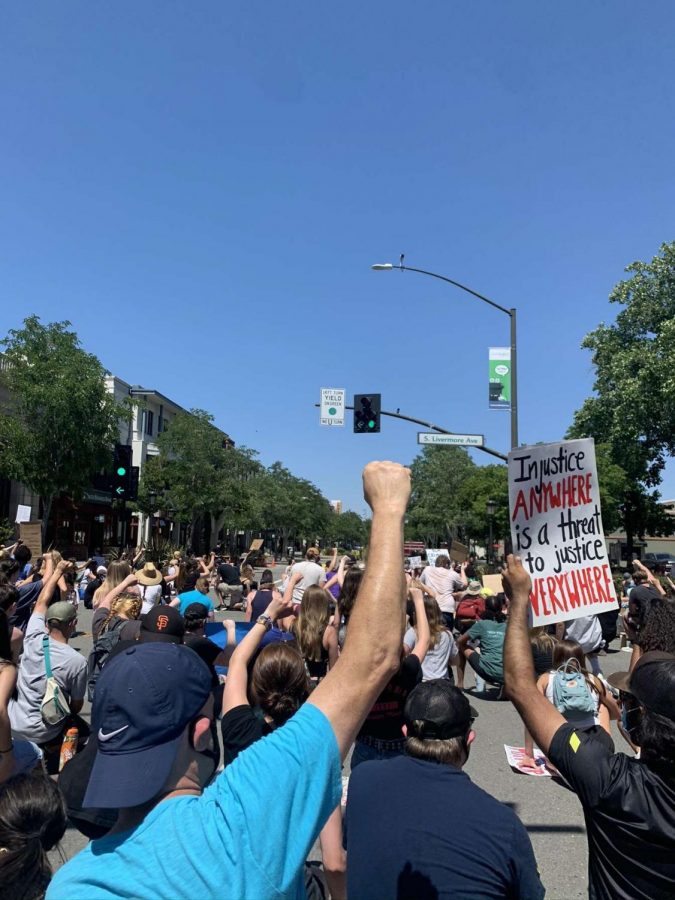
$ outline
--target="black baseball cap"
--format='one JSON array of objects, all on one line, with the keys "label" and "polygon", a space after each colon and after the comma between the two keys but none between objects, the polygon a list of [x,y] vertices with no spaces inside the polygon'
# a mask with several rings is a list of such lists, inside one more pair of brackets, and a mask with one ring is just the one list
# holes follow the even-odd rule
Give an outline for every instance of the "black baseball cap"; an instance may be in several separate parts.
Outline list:
[{"label": "black baseball cap", "polygon": [[448,739],[466,734],[473,720],[478,717],[478,713],[469,703],[462,691],[450,684],[449,679],[435,679],[417,685],[407,698],[404,709],[404,719],[409,737],[416,737],[420,739]]},{"label": "black baseball cap", "polygon": [[140,643],[159,642],[182,644],[185,631],[185,626],[183,617],[176,608],[163,605],[154,607],[143,616],[139,636]]},{"label": "black baseball cap", "polygon": [[92,728],[97,744],[97,752],[82,807],[127,808],[147,802],[158,794],[168,778],[185,729],[198,715],[211,693],[211,673],[199,656],[187,647],[171,643],[136,644],[106,663],[97,681],[92,710]]},{"label": "black baseball cap", "polygon": [[639,658],[628,679],[627,690],[647,709],[670,720],[675,721],[675,654],[659,651],[649,651]]}]

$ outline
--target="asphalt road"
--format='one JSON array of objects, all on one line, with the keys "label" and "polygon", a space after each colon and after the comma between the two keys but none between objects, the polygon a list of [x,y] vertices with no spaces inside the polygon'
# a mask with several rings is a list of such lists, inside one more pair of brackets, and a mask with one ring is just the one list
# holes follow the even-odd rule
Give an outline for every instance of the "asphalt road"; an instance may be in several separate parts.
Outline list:
[{"label": "asphalt road", "polygon": [[[549,898],[556,900],[570,900],[587,896],[587,855],[585,827],[581,808],[574,794],[551,779],[524,775],[514,772],[507,763],[503,744],[522,746],[523,727],[514,707],[507,701],[498,701],[494,690],[481,696],[473,693],[472,672],[467,665],[466,683],[472,703],[480,715],[474,726],[476,737],[466,769],[474,783],[514,809],[526,827],[531,838],[541,877]],[[87,840],[74,829],[68,829],[61,845],[61,852],[55,851],[49,855],[55,868],[82,848]],[[91,647],[90,625],[92,613],[81,606],[77,624],[82,633],[72,639],[71,645],[86,655]],[[627,668],[630,657],[628,653],[616,650],[601,658],[604,675]],[[462,809],[449,809],[448,822],[450,828],[462,829]],[[618,750],[630,750],[613,726],[615,743]],[[218,621],[228,616],[241,621],[242,613],[217,613]],[[316,844],[311,858],[321,858]],[[89,719],[89,706],[85,703],[84,718]]]}]

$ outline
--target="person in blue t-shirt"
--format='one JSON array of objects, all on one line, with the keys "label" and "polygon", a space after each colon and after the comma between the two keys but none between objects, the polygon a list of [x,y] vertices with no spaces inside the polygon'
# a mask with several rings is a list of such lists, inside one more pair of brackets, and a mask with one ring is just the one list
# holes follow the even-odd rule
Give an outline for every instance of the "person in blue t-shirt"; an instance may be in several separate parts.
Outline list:
[{"label": "person in blue t-shirt", "polygon": [[208,596],[209,584],[207,577],[200,577],[197,581],[194,590],[189,590],[179,594],[177,598],[171,602],[171,606],[177,606],[181,615],[184,615],[186,609],[193,603],[200,603],[206,606],[208,610],[210,619],[214,618],[214,604]]},{"label": "person in blue t-shirt", "polygon": [[[341,766],[368,711],[399,666],[406,593],[403,572],[403,521],[410,493],[410,470],[391,462],[373,462],[363,470],[364,496],[373,510],[368,564],[350,620],[350,636],[338,661],[296,714],[281,728],[247,748],[214,780],[219,753],[212,739],[213,701],[209,669],[187,646],[155,643],[134,645],[107,662],[97,682],[92,711],[92,732],[97,735],[97,750],[83,806],[120,809],[116,825],[107,836],[94,841],[57,872],[47,892],[48,900],[115,898],[297,898],[304,898],[303,865],[316,837],[341,798]],[[263,618],[253,627],[267,629],[272,623]]]},{"label": "person in blue t-shirt", "polygon": [[434,679],[418,685],[408,696],[404,709],[405,755],[382,761],[365,762],[351,773],[346,814],[348,866],[347,896],[387,898],[515,898],[538,900],[544,896],[529,836],[514,812],[472,783],[462,769],[467,760],[475,735],[472,726],[477,714],[461,691],[445,679]]}]

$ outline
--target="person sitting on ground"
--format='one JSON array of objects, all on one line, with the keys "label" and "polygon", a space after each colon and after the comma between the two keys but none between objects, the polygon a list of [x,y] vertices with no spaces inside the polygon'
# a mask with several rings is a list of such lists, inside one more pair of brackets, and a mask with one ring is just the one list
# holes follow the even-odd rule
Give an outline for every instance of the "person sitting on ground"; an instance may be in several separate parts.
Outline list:
[{"label": "person sitting on ground", "polygon": [[[42,762],[42,752],[34,742],[12,737],[11,725],[8,709],[10,699],[16,694],[17,666],[13,659],[6,613],[0,607],[0,784],[12,776],[32,770]],[[6,587],[16,590],[12,585],[2,585],[0,591]]]},{"label": "person sitting on ground", "polygon": [[0,583],[0,632],[5,631],[10,644],[12,661],[17,665],[22,651],[24,636],[22,630],[10,624],[19,599],[19,590],[9,582]]},{"label": "person sitting on ground", "polygon": [[236,645],[235,622],[230,619],[225,619],[222,624],[227,634],[227,641],[225,647],[221,649],[218,645],[205,636],[205,628],[209,615],[208,607],[200,602],[189,604],[185,611],[184,618],[185,633],[183,643],[195,651],[210,669],[215,686],[219,681],[215,666],[228,666],[234,649]]},{"label": "person sitting on ground", "polygon": [[209,583],[208,578],[203,576],[198,579],[194,590],[186,591],[178,595],[176,599],[172,601],[170,605],[178,608],[181,615],[184,615],[186,609],[193,603],[202,603],[207,607],[209,614],[209,619],[214,619],[214,605],[208,595],[209,587]]},{"label": "person sitting on ground", "polygon": [[19,571],[17,577],[17,582],[23,582],[30,576],[32,569],[31,562],[32,556],[32,552],[29,547],[24,544],[20,543],[14,551],[13,556],[14,560],[19,564]]},{"label": "person sitting on ground", "polygon": [[[116,824],[108,836],[90,844],[57,871],[47,893],[47,900],[75,900],[125,894],[146,898],[200,894],[204,897],[234,897],[303,896],[303,864],[318,834],[342,796],[341,766],[369,710],[400,665],[405,599],[403,572],[403,521],[410,493],[410,471],[392,462],[369,463],[363,474],[364,494],[372,510],[368,565],[350,621],[350,635],[338,662],[284,727],[248,748],[212,782],[218,762],[213,750],[210,723],[214,713],[208,667],[188,648],[170,644],[141,644],[124,651],[102,671],[91,714],[98,731],[98,750],[85,798],[87,806],[121,808]],[[171,841],[168,853],[167,835],[180,834],[180,840]],[[255,853],[241,853],[242,846],[255,849]]]},{"label": "person sitting on ground", "polygon": [[598,653],[602,648],[603,643],[601,622],[597,614],[596,615],[582,616],[559,624],[559,628],[563,633],[557,636],[574,641],[580,645],[593,674],[597,677],[602,676]]},{"label": "person sitting on ground", "polygon": [[[435,599],[424,595],[424,605],[429,632],[429,643],[427,651],[422,662],[422,669],[423,681],[445,678],[455,682],[451,667],[458,664],[458,652],[453,634],[444,626],[439,606]],[[414,605],[409,602],[411,626],[404,635],[404,644],[408,652],[412,651],[417,642],[416,618]],[[416,586],[417,582],[411,582]]]},{"label": "person sitting on ground", "polygon": [[[412,582],[407,585],[408,594],[414,605],[417,641],[411,649],[402,643],[400,650],[400,662],[398,670],[381,692],[357,735],[351,760],[351,771],[365,761],[376,759],[387,759],[404,753],[404,744],[402,736],[403,709],[407,696],[422,679],[422,667],[429,644],[430,634],[426,614],[423,593],[418,584]],[[359,592],[357,604],[361,596]]]},{"label": "person sitting on ground", "polygon": [[589,895],[597,900],[633,900],[637,897],[671,898],[675,877],[675,656],[653,651],[641,657],[630,675],[630,689],[640,705],[641,720],[634,733],[642,752],[639,761],[621,753],[613,754],[605,744],[573,726],[537,689],[527,633],[527,617],[532,581],[520,558],[509,555],[504,580],[511,604],[505,644],[505,672],[508,695],[534,739],[580,799],[585,817],[589,854]]},{"label": "person sitting on ground", "polygon": [[[43,751],[48,772],[57,771],[62,736],[72,724],[78,727],[80,741],[84,740],[89,733],[89,726],[78,716],[85,698],[87,678],[87,663],[83,656],[67,644],[77,625],[77,612],[71,603],[59,601],[47,607],[56,586],[71,565],[62,559],[54,569],[52,554],[46,553],[43,587],[28,624],[17,679],[16,697],[9,701],[9,713],[13,736],[37,743]],[[63,718],[51,724],[43,718],[43,703],[47,689],[48,667],[59,689],[59,699],[64,711]]]},{"label": "person sitting on ground", "polygon": [[255,621],[258,617],[267,607],[271,601],[274,590],[274,577],[273,572],[269,569],[265,569],[262,574],[259,586],[256,590],[253,590],[247,595],[245,603],[245,622]]},{"label": "person sitting on ground", "polygon": [[[359,766],[350,779],[346,811],[348,896],[385,898],[496,897],[532,900],[545,896],[528,833],[514,812],[474,784],[463,771],[475,736],[472,724],[478,715],[461,692],[443,678],[419,684],[407,698],[404,710],[405,755]],[[456,828],[448,810],[461,814],[462,828]]]},{"label": "person sitting on ground", "polygon": [[141,597],[136,591],[137,573],[129,573],[124,580],[114,587],[100,600],[92,618],[92,636],[95,643],[103,632],[119,630],[119,640],[136,640],[140,627],[140,617],[142,605]]},{"label": "person sitting on ground", "polygon": [[98,566],[95,571],[94,577],[90,579],[83,579],[85,586],[82,594],[82,598],[85,608],[89,609],[93,609],[95,595],[104,582],[107,576],[107,569],[102,566]]},{"label": "person sitting on ground", "polygon": [[319,682],[335,664],[338,658],[338,650],[337,629],[335,628],[329,604],[330,596],[324,588],[314,585],[304,590],[297,618],[293,627],[298,649],[303,657],[312,687],[316,687]]},{"label": "person sitting on ground", "polygon": [[[606,744],[610,751],[614,753],[614,745],[611,735],[610,718],[618,719],[619,711],[615,701],[600,679],[587,672],[585,656],[581,647],[576,641],[563,640],[555,642],[551,670],[541,675],[537,682],[537,688],[558,710],[568,722]],[[525,756],[521,762],[526,767],[535,767],[533,738],[526,731],[525,740]]]},{"label": "person sitting on ground", "polygon": [[466,590],[457,596],[456,600],[455,619],[455,625],[460,634],[464,634],[477,621],[482,618],[485,608],[485,599],[491,592],[484,594],[481,584],[478,580],[472,580],[468,582]]},{"label": "person sitting on ground", "polygon": [[[232,655],[223,697],[221,728],[224,765],[229,765],[239,754],[256,741],[283,725],[293,716],[308,697],[312,687],[302,655],[295,644],[275,643],[259,649],[269,622],[281,617],[292,608],[292,590],[282,599],[277,593]],[[346,863],[342,842],[342,821],[341,808],[339,803],[320,833],[323,866],[331,896],[337,900],[345,896],[344,876]],[[322,588],[310,587],[303,596],[303,604],[307,600],[308,594]],[[249,695],[256,705],[256,710],[249,703]],[[247,688],[249,669],[251,682]]]},{"label": "person sitting on ground", "polygon": [[436,558],[435,567],[428,566],[423,570],[420,580],[423,586],[427,585],[433,589],[435,597],[441,610],[444,622],[447,628],[452,629],[454,625],[454,615],[456,606],[455,593],[467,588],[467,580],[465,574],[466,564],[462,564],[459,574],[452,569],[449,555],[441,554]]},{"label": "person sitting on ground", "polygon": [[305,556],[305,560],[294,564],[291,568],[290,577],[299,572],[303,577],[296,583],[293,598],[295,604],[299,605],[302,599],[302,595],[307,588],[314,585],[321,585],[326,581],[325,573],[322,567],[319,563],[320,557],[320,550],[316,547],[309,547],[306,552]]},{"label": "person sitting on ground", "polygon": [[[484,690],[480,682],[487,682],[501,687],[504,683],[503,654],[503,647],[506,629],[505,615],[502,610],[502,602],[496,595],[485,598],[485,610],[482,618],[460,637],[457,643],[460,654],[458,669],[458,687],[463,690],[465,666],[467,660],[477,677],[476,690]],[[477,647],[468,646],[470,641],[477,642]]]},{"label": "person sitting on ground", "polygon": [[[93,609],[97,609],[102,600],[115,588],[119,586],[131,573],[131,567],[127,561],[123,560],[114,560],[109,565],[103,583],[95,591],[92,602]],[[134,580],[133,584],[137,583]]]},{"label": "person sitting on ground", "polygon": [[139,587],[138,590],[142,600],[142,607],[141,614],[143,615],[147,613],[156,605],[160,603],[164,591],[162,574],[156,567],[154,563],[149,561],[144,564],[141,570],[135,573]]}]

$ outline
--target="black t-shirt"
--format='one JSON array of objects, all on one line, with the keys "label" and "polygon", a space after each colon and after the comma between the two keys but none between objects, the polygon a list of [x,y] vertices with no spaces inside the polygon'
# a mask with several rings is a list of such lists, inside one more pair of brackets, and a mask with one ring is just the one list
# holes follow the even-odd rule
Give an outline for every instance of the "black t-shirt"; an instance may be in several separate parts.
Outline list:
[{"label": "black t-shirt", "polygon": [[223,762],[225,767],[233,762],[239,753],[245,750],[259,739],[270,733],[273,729],[264,719],[261,713],[248,705],[240,705],[227,712],[221,719],[221,733],[223,748]]},{"label": "black t-shirt", "polygon": [[84,600],[85,604],[93,602],[93,597],[95,592],[103,584],[103,580],[100,576],[96,576],[93,580],[89,581],[85,589],[83,600]]},{"label": "black t-shirt", "polygon": [[586,823],[589,852],[589,897],[593,900],[627,900],[672,898],[675,892],[675,778],[666,780],[642,762],[621,753],[612,754],[606,746],[569,724],[561,726],[553,737],[548,756],[577,794],[582,804]]},{"label": "black t-shirt", "polygon": [[231,586],[238,586],[241,584],[240,579],[240,570],[238,566],[226,563],[222,563],[218,568],[218,572],[221,582]]},{"label": "black t-shirt", "polygon": [[189,647],[204,661],[211,671],[213,684],[218,684],[218,676],[214,666],[215,660],[220,655],[221,650],[214,642],[203,636],[189,633],[186,633],[184,637],[184,644]]},{"label": "black t-shirt", "polygon": [[662,601],[662,597],[657,590],[650,585],[638,585],[631,589],[629,597],[629,614],[631,622],[635,626],[640,627],[644,627],[647,616],[652,606]]},{"label": "black t-shirt", "polygon": [[472,783],[468,775],[454,767],[400,755],[388,760],[362,763],[351,774],[346,812],[346,831],[348,895],[352,897],[427,900],[442,898],[504,898],[538,900],[544,896],[530,840],[524,827],[513,811]]},{"label": "black t-shirt", "polygon": [[274,592],[262,589],[256,591],[255,595],[252,602],[252,607],[251,622],[255,623],[260,615],[265,612],[265,611],[273,599],[273,593]]},{"label": "black t-shirt", "polygon": [[358,738],[367,737],[382,740],[403,740],[402,728],[403,722],[403,709],[408,695],[412,690],[422,679],[422,667],[417,655],[410,654],[402,661],[399,671],[390,681],[381,693],[366,719],[359,733]]}]

